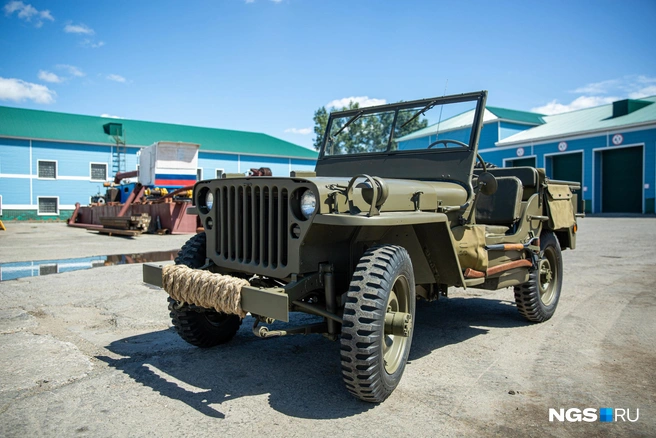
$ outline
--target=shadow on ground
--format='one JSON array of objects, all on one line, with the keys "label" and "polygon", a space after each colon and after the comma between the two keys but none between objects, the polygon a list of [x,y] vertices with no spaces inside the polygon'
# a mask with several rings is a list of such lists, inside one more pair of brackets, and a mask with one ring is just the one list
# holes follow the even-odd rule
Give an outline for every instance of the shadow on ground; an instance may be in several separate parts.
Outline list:
[{"label": "shadow on ground", "polygon": [[[270,406],[281,413],[299,418],[328,419],[349,417],[372,409],[375,405],[359,401],[348,394],[341,381],[341,369],[339,359],[339,342],[329,342],[319,335],[299,336],[261,340],[254,337],[250,332],[253,319],[248,316],[236,337],[228,344],[209,349],[198,349],[187,344],[171,329],[137,335],[113,342],[106,348],[123,358],[116,359],[105,356],[96,357],[112,367],[123,372],[139,383],[169,398],[181,401],[199,412],[211,417],[225,418],[220,406],[225,402],[243,397],[269,394]],[[437,303],[418,302],[415,334],[409,360],[417,360],[446,345],[462,342],[488,332],[485,327],[497,328],[522,326],[526,324],[519,316],[515,307],[509,303],[477,298],[453,298]],[[294,314],[290,324],[304,324],[312,321],[310,316]],[[405,373],[413,372],[410,364]]]},{"label": "shadow on ground", "polygon": [[442,298],[437,302],[418,301],[415,318],[415,329],[413,337],[412,349],[409,357],[410,361],[419,359],[445,346],[462,342],[474,337],[488,333],[488,328],[510,328],[531,325],[518,312],[514,302],[479,298]]}]

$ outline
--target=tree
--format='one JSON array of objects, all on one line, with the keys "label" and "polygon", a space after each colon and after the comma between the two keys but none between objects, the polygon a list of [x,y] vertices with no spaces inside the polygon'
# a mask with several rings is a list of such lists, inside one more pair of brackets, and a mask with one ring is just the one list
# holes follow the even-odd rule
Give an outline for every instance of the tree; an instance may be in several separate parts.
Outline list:
[{"label": "tree", "polygon": [[[394,111],[383,112],[383,113],[364,115],[353,122],[334,139],[333,149],[335,154],[345,154],[382,151],[386,149],[394,116]],[[424,128],[428,125],[428,121],[421,116],[416,118],[407,125],[403,126],[419,109],[415,109],[399,111],[394,134],[394,138],[398,138]],[[315,135],[314,144],[315,149],[319,150],[323,142],[323,138],[328,122],[329,115],[326,107],[321,107],[314,113],[314,131]],[[331,131],[334,135],[351,117],[334,119]],[[335,111],[358,109],[359,103],[351,101],[348,106],[341,108],[335,108]]]}]

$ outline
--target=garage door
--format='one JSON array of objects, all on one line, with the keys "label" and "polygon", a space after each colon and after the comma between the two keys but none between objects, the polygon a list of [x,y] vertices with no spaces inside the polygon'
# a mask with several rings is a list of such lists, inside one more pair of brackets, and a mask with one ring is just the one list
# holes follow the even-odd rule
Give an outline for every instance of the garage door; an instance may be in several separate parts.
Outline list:
[{"label": "garage door", "polygon": [[632,147],[630,148],[613,149],[602,152],[602,212],[637,213],[642,213],[642,192],[643,158],[642,147]]},{"label": "garage door", "polygon": [[534,157],[529,157],[531,158],[527,158],[508,160],[506,162],[506,167],[522,167],[526,166],[535,167],[536,165],[536,158]]},{"label": "garage door", "polygon": [[[582,187],[582,167],[583,153],[570,153],[568,154],[564,154],[552,156],[552,170],[551,178],[557,180],[573,181],[581,183]],[[583,202],[581,190],[573,192],[578,195],[578,212],[583,211]]]}]

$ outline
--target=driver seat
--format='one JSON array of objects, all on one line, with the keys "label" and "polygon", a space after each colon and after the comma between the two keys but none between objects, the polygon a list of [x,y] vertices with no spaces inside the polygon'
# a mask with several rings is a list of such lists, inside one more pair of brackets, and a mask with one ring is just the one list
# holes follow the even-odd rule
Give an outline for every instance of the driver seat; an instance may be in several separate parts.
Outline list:
[{"label": "driver seat", "polygon": [[486,225],[486,234],[506,234],[520,218],[523,189],[522,183],[517,177],[511,176],[505,177],[497,177],[498,189],[493,195],[478,194],[479,199],[476,201],[475,220],[477,224]]}]

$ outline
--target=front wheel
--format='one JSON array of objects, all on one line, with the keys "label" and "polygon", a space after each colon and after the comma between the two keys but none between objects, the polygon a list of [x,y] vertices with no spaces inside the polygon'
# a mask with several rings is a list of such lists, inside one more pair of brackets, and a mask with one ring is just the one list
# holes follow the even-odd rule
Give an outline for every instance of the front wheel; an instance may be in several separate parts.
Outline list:
[{"label": "front wheel", "polygon": [[514,288],[515,299],[518,310],[526,319],[532,322],[544,322],[552,317],[558,304],[562,285],[562,257],[561,250],[558,240],[553,232],[545,231],[540,237],[541,256],[539,260],[537,269],[531,269],[529,276],[529,281]]},{"label": "front wheel", "polygon": [[341,340],[341,361],[343,378],[347,388],[354,396],[364,401],[375,403],[383,402],[393,391],[402,377],[411,346],[416,302],[414,274],[410,257],[404,248],[392,245],[383,245],[371,248],[364,253],[356,268],[351,281],[344,310]]},{"label": "front wheel", "polygon": [[[229,341],[237,332],[241,324],[241,318],[236,315],[230,315],[212,310],[196,311],[185,307],[180,308],[178,302],[169,297],[169,310],[172,323],[180,337],[190,344],[203,348],[209,348]],[[206,233],[199,233],[186,242],[174,262],[195,269],[201,268],[205,264],[206,250]]]}]

